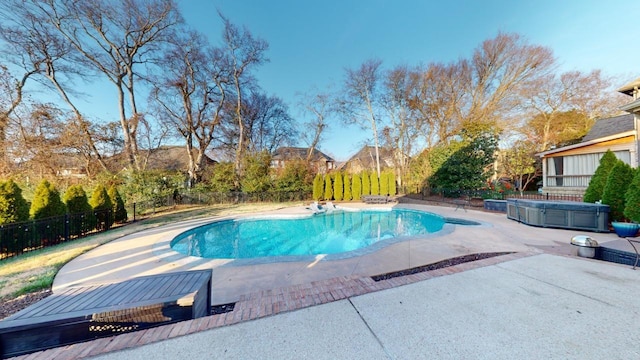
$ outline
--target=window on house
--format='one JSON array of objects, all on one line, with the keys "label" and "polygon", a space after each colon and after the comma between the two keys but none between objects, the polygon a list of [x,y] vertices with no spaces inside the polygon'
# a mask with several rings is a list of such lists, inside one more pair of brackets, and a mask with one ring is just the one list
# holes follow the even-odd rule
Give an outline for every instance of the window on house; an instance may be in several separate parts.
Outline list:
[{"label": "window on house", "polygon": [[[573,155],[567,156],[560,156],[547,159],[547,186],[568,187],[586,187],[595,171],[599,165],[600,160],[604,154],[603,153]],[[613,152],[617,158],[621,160],[626,164],[630,164],[630,152],[627,150]]]}]

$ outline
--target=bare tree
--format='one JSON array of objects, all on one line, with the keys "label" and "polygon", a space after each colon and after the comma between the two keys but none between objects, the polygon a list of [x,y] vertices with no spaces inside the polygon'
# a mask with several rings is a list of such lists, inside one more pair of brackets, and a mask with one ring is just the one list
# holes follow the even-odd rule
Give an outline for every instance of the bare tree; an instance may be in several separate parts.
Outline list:
[{"label": "bare tree", "polygon": [[[308,150],[306,160],[309,163],[315,150],[322,141],[324,131],[328,128],[327,119],[338,111],[335,100],[328,92],[322,92],[316,89],[312,89],[309,93],[303,94],[299,94],[299,99],[298,106],[304,113],[313,116],[310,120],[303,125],[307,131],[302,132],[303,140],[308,144]],[[314,129],[311,131],[307,130]]]},{"label": "bare tree", "polygon": [[566,72],[559,75],[551,74],[531,82],[521,93],[523,101],[522,108],[528,112],[527,120],[520,132],[527,134],[530,139],[538,144],[538,152],[547,150],[552,146],[563,146],[567,141],[578,140],[587,133],[597,118],[613,115],[619,111],[618,107],[622,105],[626,100],[623,95],[619,95],[611,89],[611,79],[603,76],[598,69],[589,73],[584,73],[576,71]]},{"label": "bare tree", "polygon": [[413,111],[410,105],[411,95],[413,83],[412,80],[412,73],[407,66],[398,66],[385,73],[384,82],[383,93],[381,97],[381,105],[385,109],[389,119],[389,124],[382,129],[383,140],[387,143],[387,147],[394,150],[394,163],[396,170],[397,180],[400,186],[402,186],[404,177],[407,176],[410,156],[414,154],[414,146],[424,124],[423,118],[417,112]]},{"label": "bare tree", "polygon": [[458,66],[469,89],[460,103],[459,114],[462,121],[462,125],[467,131],[476,132],[495,131],[500,132],[509,125],[513,111],[520,102],[521,89],[536,79],[545,75],[552,69],[554,62],[551,50],[541,46],[530,45],[517,34],[508,34],[500,33],[493,39],[486,40],[475,50],[471,61],[462,60]]},{"label": "bare tree", "polygon": [[346,69],[346,76],[344,86],[344,98],[340,104],[340,111],[347,115],[348,120],[359,124],[363,126],[368,123],[372,132],[374,144],[376,169],[378,177],[380,176],[379,136],[378,129],[380,120],[378,113],[379,89],[381,77],[381,61],[376,59],[372,59],[365,61],[357,70]]},{"label": "bare tree", "polygon": [[167,53],[162,63],[162,73],[158,75],[158,80],[152,94],[160,118],[168,120],[185,140],[189,163],[188,174],[192,185],[199,181],[202,175],[205,156],[207,150],[216,136],[216,129],[221,121],[221,113],[227,98],[227,88],[229,81],[229,64],[221,49],[211,49],[202,35],[193,32],[182,38],[178,38],[174,45]]},{"label": "bare tree", "polygon": [[293,118],[289,115],[288,108],[284,102],[279,97],[273,96],[268,96],[262,92],[252,91],[245,99],[243,110],[243,116],[245,124],[245,129],[248,142],[248,148],[251,153],[257,153],[262,151],[266,151],[271,154],[279,147],[292,143],[297,134]]},{"label": "bare tree", "polygon": [[136,169],[140,169],[138,158],[138,128],[143,115],[138,111],[135,83],[141,75],[140,70],[143,64],[148,62],[153,53],[161,43],[171,36],[171,29],[182,20],[173,0],[126,0],[118,2],[99,0],[88,2],[72,0],[29,0],[47,15],[47,20],[74,48],[81,56],[85,66],[104,75],[115,87],[118,95],[118,106],[125,151],[130,165]]},{"label": "bare tree", "polygon": [[247,136],[242,112],[243,102],[243,95],[248,84],[253,80],[250,75],[250,69],[269,60],[264,56],[268,48],[268,43],[264,40],[254,37],[247,28],[240,28],[232,23],[220,13],[219,14],[224,23],[223,38],[223,42],[226,48],[226,53],[229,58],[231,66],[231,80],[234,87],[234,93],[236,98],[235,107],[235,121],[237,125],[237,134],[238,138],[236,148],[236,153],[234,166],[237,175],[240,176],[242,172],[242,159],[247,148]]},{"label": "bare tree", "polygon": [[44,80],[44,85],[52,88],[69,107],[74,114],[72,118],[76,126],[77,134],[87,143],[85,156],[89,158],[95,157],[102,169],[107,170],[106,164],[96,146],[94,139],[94,135],[90,130],[91,125],[83,116],[72,100],[66,88],[73,85],[71,77],[82,75],[75,61],[73,48],[46,20],[46,15],[38,8],[20,0],[8,0],[7,4],[10,8],[10,13],[6,13],[7,9],[3,9],[2,14],[4,21],[0,28],[1,37],[7,45],[9,49],[7,56],[15,64],[23,68],[27,73],[31,73],[36,80]]}]

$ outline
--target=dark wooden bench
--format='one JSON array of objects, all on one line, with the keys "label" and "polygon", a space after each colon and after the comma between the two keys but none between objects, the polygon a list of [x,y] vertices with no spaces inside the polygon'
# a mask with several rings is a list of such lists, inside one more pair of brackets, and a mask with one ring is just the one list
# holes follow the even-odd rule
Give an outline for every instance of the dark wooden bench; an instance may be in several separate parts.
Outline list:
[{"label": "dark wooden bench", "polygon": [[152,327],[185,320],[211,315],[211,270],[197,270],[171,273],[134,278],[123,282],[71,288],[52,295],[33,305],[5,319],[0,322],[0,358],[16,356],[50,348]]},{"label": "dark wooden bench", "polygon": [[363,195],[361,198],[363,202],[367,203],[368,204],[386,204],[389,200],[388,196],[380,195]]}]

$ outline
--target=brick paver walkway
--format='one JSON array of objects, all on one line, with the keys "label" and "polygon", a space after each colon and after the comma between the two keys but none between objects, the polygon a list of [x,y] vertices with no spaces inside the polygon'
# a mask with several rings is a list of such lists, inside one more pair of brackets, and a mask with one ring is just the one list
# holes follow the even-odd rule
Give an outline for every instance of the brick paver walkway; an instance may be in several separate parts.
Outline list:
[{"label": "brick paver walkway", "polygon": [[347,276],[282,288],[257,292],[240,297],[233,310],[229,312],[153,328],[56,348],[13,358],[34,360],[47,359],[77,359],[143,345],[206,330],[296,310],[311,306],[323,304],[373,292],[474,269],[530,256],[535,253],[519,252],[465,263],[441,269],[388,279],[376,282],[370,277]]}]

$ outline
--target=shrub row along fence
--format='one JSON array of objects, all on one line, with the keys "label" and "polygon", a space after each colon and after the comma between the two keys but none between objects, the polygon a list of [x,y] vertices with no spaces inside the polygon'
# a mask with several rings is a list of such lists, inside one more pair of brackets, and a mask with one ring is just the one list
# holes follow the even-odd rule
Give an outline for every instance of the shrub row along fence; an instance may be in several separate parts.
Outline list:
[{"label": "shrub row along fence", "polygon": [[108,230],[112,225],[112,210],[108,209],[84,213],[68,214],[43,219],[0,225],[0,261],[31,251],[58,244]]}]

